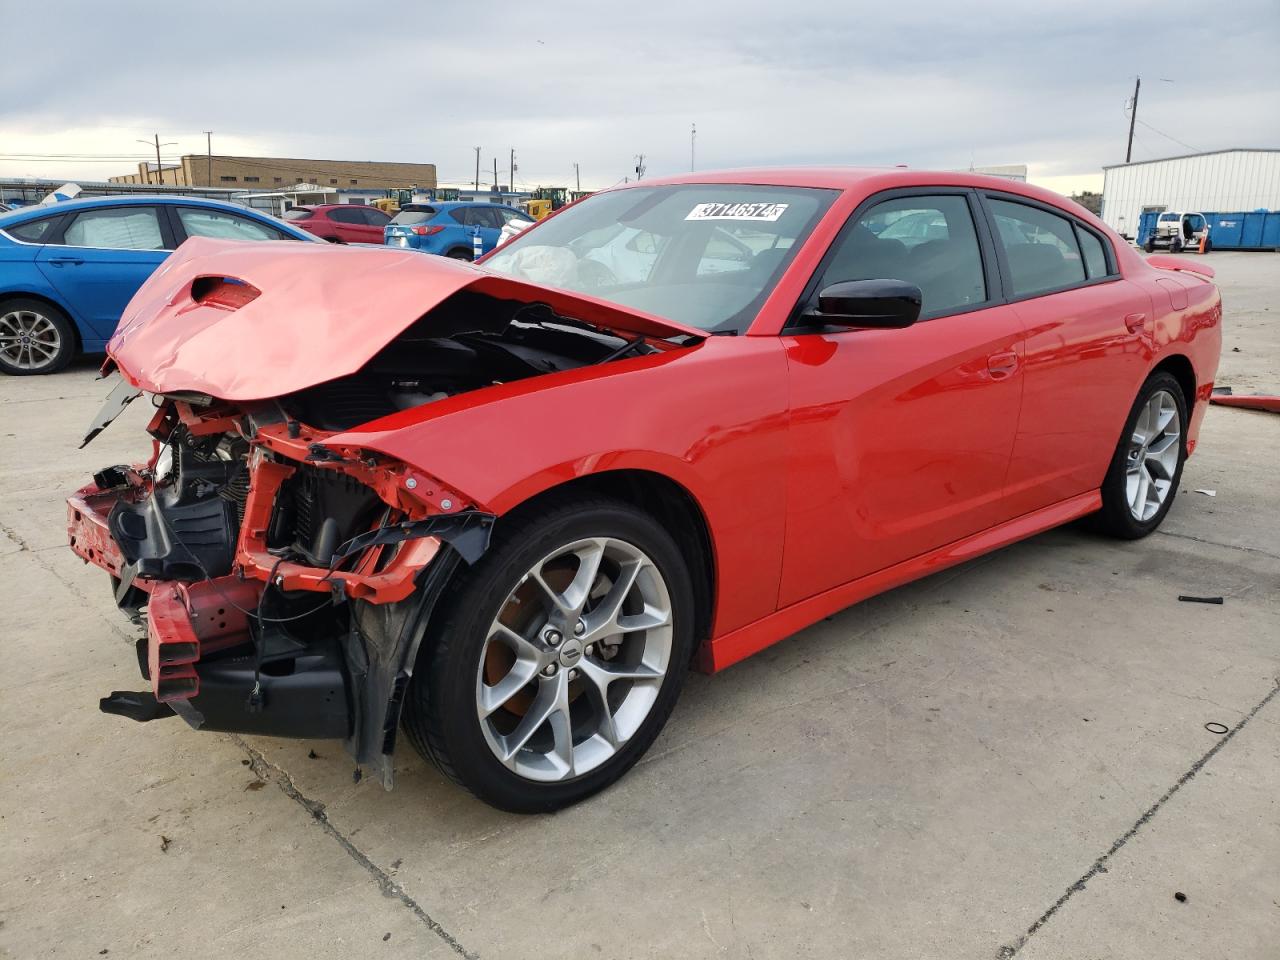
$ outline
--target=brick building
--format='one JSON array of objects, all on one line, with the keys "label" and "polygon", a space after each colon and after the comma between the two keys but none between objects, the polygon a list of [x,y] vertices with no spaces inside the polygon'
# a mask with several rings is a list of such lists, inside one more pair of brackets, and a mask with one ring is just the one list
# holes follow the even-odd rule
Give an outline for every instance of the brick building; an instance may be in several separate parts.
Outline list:
[{"label": "brick building", "polygon": [[363,161],[319,160],[212,155],[184,155],[177,164],[165,164],[158,171],[154,163],[139,163],[137,172],[109,178],[111,183],[187,186],[203,186],[247,190],[276,190],[303,182],[334,189],[406,189],[414,187],[432,191],[436,186],[436,168],[434,164]]}]

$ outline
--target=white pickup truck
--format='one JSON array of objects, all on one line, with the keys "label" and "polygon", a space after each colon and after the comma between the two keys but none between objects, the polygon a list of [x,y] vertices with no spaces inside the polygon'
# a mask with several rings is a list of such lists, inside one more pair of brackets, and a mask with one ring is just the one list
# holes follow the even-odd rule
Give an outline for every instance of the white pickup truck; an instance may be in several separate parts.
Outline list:
[{"label": "white pickup truck", "polygon": [[1143,247],[1148,254],[1159,248],[1166,248],[1176,254],[1187,248],[1199,249],[1203,238],[1205,252],[1209,251],[1208,222],[1202,214],[1190,213],[1162,212],[1158,216],[1153,230],[1143,243]]}]

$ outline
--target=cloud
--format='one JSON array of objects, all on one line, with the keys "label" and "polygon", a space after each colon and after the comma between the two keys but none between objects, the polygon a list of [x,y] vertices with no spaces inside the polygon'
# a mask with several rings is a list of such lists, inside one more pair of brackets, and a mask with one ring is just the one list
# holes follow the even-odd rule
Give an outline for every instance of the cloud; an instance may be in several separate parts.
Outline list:
[{"label": "cloud", "polygon": [[584,186],[606,186],[631,173],[635,155],[644,152],[652,176],[688,170],[690,124],[697,122],[697,162],[701,168],[795,163],[892,164],[947,168],[1025,162],[1041,177],[1079,177],[1123,158],[1133,73],[1144,73],[1135,157],[1142,158],[1230,146],[1269,146],[1280,142],[1280,75],[1272,68],[1280,40],[1280,8],[1271,0],[1243,0],[1208,11],[1200,4],[989,3],[701,2],[654,0],[646,5],[498,0],[483,7],[382,1],[364,5],[224,1],[195,18],[149,3],[116,4],[109,19],[89,4],[58,13],[58,36],[7,45],[0,110],[0,155],[70,153],[127,158],[119,161],[0,159],[0,174],[89,178],[131,170],[146,148],[133,140],[159,132],[170,154],[204,152],[204,129],[214,129],[214,150],[283,156],[435,162],[443,180],[468,181],[474,174],[474,145],[482,146],[482,172],[496,159],[504,181],[510,147],[517,149],[517,182],[569,183],[574,161],[582,166]]}]

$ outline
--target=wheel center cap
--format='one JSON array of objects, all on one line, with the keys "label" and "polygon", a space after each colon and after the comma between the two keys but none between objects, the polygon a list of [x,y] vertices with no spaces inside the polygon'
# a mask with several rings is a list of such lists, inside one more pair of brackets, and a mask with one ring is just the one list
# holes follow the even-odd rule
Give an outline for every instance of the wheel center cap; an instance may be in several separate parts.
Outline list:
[{"label": "wheel center cap", "polygon": [[582,658],[583,654],[583,645],[579,640],[570,638],[564,641],[559,650],[559,659],[562,666],[567,667],[572,667],[577,665]]}]

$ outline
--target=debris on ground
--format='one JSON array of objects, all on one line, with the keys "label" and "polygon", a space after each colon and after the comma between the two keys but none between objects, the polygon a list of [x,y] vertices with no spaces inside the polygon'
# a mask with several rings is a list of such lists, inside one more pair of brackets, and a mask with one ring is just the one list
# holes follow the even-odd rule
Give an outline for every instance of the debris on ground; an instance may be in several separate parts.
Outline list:
[{"label": "debris on ground", "polygon": [[319,755],[312,749],[308,751],[308,759],[320,759]]},{"label": "debris on ground", "polygon": [[1225,735],[1229,730],[1227,725],[1217,722],[1212,721],[1205,723],[1204,727],[1207,731],[1216,735]]},{"label": "debris on ground", "polygon": [[1280,413],[1280,395],[1270,394],[1235,395],[1231,387],[1214,387],[1209,401],[1215,404],[1260,410],[1275,413]]},{"label": "debris on ground", "polygon": [[172,841],[167,836],[161,835],[160,838],[160,848],[162,852],[166,852]]},{"label": "debris on ground", "polygon": [[259,780],[252,781],[245,786],[244,791],[257,791],[262,789],[267,783],[263,780],[259,779]]},{"label": "debris on ground", "polygon": [[1174,893],[1174,899],[1179,902],[1183,903],[1187,902],[1187,897],[1185,893],[1179,891]]},{"label": "debris on ground", "polygon": [[1212,489],[1195,489],[1194,492],[1202,494],[1211,497],[1216,497],[1216,490]]},{"label": "debris on ground", "polygon": [[1221,596],[1201,596],[1179,595],[1178,600],[1182,602],[1222,605],[1225,599]]}]

